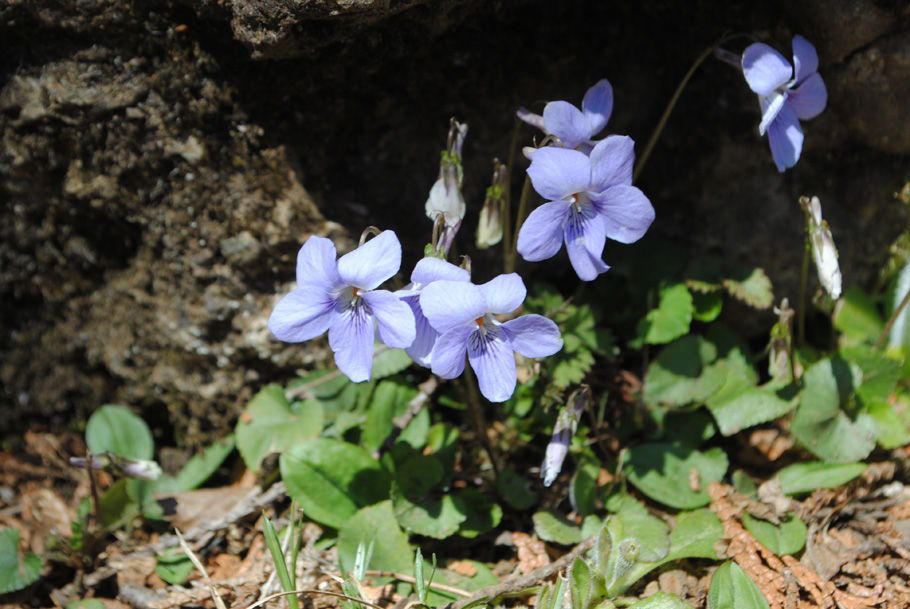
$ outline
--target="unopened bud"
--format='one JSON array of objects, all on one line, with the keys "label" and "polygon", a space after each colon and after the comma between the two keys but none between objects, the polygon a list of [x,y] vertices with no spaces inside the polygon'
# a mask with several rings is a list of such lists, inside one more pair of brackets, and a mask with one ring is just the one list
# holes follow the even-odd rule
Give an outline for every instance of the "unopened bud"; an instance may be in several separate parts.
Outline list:
[{"label": "unopened bud", "polygon": [[555,480],[562,468],[571,440],[575,433],[581,413],[583,412],[591,396],[589,386],[583,386],[570,395],[567,405],[560,410],[555,423],[551,440],[546,449],[545,458],[541,467],[541,477],[545,486],[549,487]]},{"label": "unopened bud", "polygon": [[768,371],[772,379],[791,379],[794,373],[791,366],[792,340],[791,324],[795,313],[790,306],[787,298],[783,298],[780,307],[775,307],[774,311],[778,316],[778,320],[772,328],[770,334]]},{"label": "unopened bud", "polygon": [[441,215],[444,221],[443,229],[434,241],[437,251],[448,252],[465,214],[466,206],[462,192],[463,172],[461,151],[468,128],[466,124],[459,123],[453,118],[450,122],[450,128],[446,147],[441,156],[439,177],[432,187],[425,205],[426,216],[435,222]]},{"label": "unopened bud", "polygon": [[487,189],[485,201],[480,214],[476,238],[476,244],[479,249],[485,249],[501,242],[503,231],[503,218],[502,213],[507,188],[508,174],[506,166],[494,160],[494,171],[491,186]]},{"label": "unopened bud", "polygon": [[822,217],[820,202],[818,197],[802,197],[798,200],[806,213],[808,226],[808,234],[812,252],[820,283],[825,291],[831,298],[836,300],[840,297],[842,288],[842,276],[839,267],[837,251],[830,228]]},{"label": "unopened bud", "polygon": [[116,475],[153,481],[158,479],[163,473],[161,468],[155,461],[132,459],[108,453],[102,453],[85,458],[79,457],[72,457],[68,460],[71,466],[82,468],[88,467],[92,469],[104,470]]}]

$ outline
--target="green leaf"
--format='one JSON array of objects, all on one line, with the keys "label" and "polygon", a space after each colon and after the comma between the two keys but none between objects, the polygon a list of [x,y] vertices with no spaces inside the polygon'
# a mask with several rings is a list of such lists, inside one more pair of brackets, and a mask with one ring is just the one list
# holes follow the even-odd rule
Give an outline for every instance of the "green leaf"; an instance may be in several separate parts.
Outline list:
[{"label": "green leaf", "polygon": [[[710,501],[706,488],[710,482],[722,480],[728,466],[728,460],[723,450],[717,447],[701,452],[675,444],[662,443],[641,444],[629,450],[624,466],[631,483],[642,492],[652,499],[668,506],[680,509],[692,509],[707,505]],[[689,483],[692,476],[697,476],[699,486],[701,490],[694,491]]]},{"label": "green leaf", "polygon": [[877,432],[877,442],[882,448],[889,450],[897,448],[910,443],[910,433],[904,423],[889,403],[882,401],[876,401],[866,405],[866,411],[875,421]]},{"label": "green leaf", "polygon": [[730,436],[744,429],[773,420],[794,409],[798,401],[796,391],[790,386],[782,386],[778,383],[772,382],[758,388],[746,381],[735,386],[731,385],[729,380],[720,391],[708,400],[707,406],[714,417],[723,436]]},{"label": "green leaf", "polygon": [[368,569],[390,571],[400,573],[409,573],[414,563],[414,555],[407,541],[407,536],[400,529],[394,515],[391,500],[386,500],[358,510],[352,517],[346,518],[338,533],[337,544],[341,573],[347,573],[353,570],[358,545],[362,543],[368,546],[370,542],[374,542],[373,552]]},{"label": "green leaf", "polygon": [[885,401],[889,399],[895,391],[901,375],[901,362],[868,345],[856,345],[858,346],[843,347],[840,351],[840,355],[846,360],[858,366],[861,370],[862,375],[859,385],[856,389],[856,394],[862,402]]},{"label": "green leaf", "polygon": [[0,595],[26,588],[40,577],[42,566],[42,562],[39,556],[31,552],[20,558],[18,545],[20,537],[19,529],[12,527],[0,529]]},{"label": "green leaf", "polygon": [[668,343],[686,334],[689,330],[695,309],[692,296],[684,283],[675,283],[660,289],[660,300],[657,308],[648,312],[646,316],[639,325],[638,334],[644,337],[644,342],[650,344],[663,344]]},{"label": "green leaf", "polygon": [[536,504],[537,500],[537,495],[529,489],[529,482],[524,478],[519,476],[512,467],[506,467],[500,475],[497,481],[498,494],[511,506],[516,509],[521,510],[529,508]]},{"label": "green leaf", "polygon": [[708,597],[708,609],[769,609],[769,606],[758,587],[736,563],[728,561],[719,567],[712,576]]},{"label": "green leaf", "polygon": [[796,554],[805,546],[807,536],[807,528],[804,522],[797,516],[791,514],[781,521],[780,525],[776,525],[770,522],[756,518],[747,513],[743,517],[743,523],[746,529],[761,543],[775,554],[779,556]]},{"label": "green leaf", "polygon": [[582,532],[580,527],[574,523],[567,520],[564,516],[545,511],[540,511],[533,514],[534,529],[536,534],[541,540],[566,545],[573,545],[579,543],[582,539]]},{"label": "green leaf", "polygon": [[664,521],[649,514],[632,513],[612,515],[607,519],[598,539],[596,550],[598,568],[605,581],[605,592],[608,597],[612,597],[623,592],[649,571],[657,566],[668,554],[669,546],[668,527]]},{"label": "green leaf", "polygon": [[466,538],[473,538],[494,528],[500,523],[503,514],[502,509],[498,504],[492,502],[479,491],[472,488],[466,488],[456,493],[453,497],[460,512],[465,515],[465,519],[459,527],[458,534]]},{"label": "green leaf", "polygon": [[[233,450],[235,446],[234,436],[231,434],[221,440],[216,441],[201,453],[190,458],[176,477],[173,490],[168,492],[177,492],[195,489],[205,482],[218,468]],[[156,492],[162,492],[162,488],[156,487]]]},{"label": "green leaf", "polygon": [[589,453],[581,453],[577,459],[577,466],[572,478],[569,491],[572,503],[580,515],[586,516],[591,514],[595,511],[599,488],[597,481],[601,467],[600,462]]},{"label": "green leaf", "polygon": [[835,488],[850,481],[863,473],[867,465],[860,463],[833,463],[810,462],[806,463],[799,463],[783,468],[778,474],[783,494],[794,495],[811,492],[821,488]]},{"label": "green leaf", "polygon": [[571,599],[571,607],[574,609],[588,609],[592,601],[595,594],[595,574],[592,573],[585,561],[580,558],[576,558],[567,576],[568,580]]},{"label": "green leaf", "polygon": [[75,601],[71,601],[65,605],[65,609],[105,609],[105,603],[96,598],[86,598]]},{"label": "green leaf", "polygon": [[333,439],[315,438],[301,442],[281,455],[280,470],[290,496],[297,500],[307,517],[321,523],[340,529],[359,509],[389,497],[391,480],[388,474],[375,459],[360,447]]},{"label": "green leaf", "polygon": [[725,382],[724,372],[707,366],[717,358],[716,346],[697,335],[689,335],[665,347],[650,366],[645,376],[643,391],[643,399],[648,405],[683,406],[690,403],[704,401],[716,392]]},{"label": "green leaf", "polygon": [[179,548],[174,547],[166,550],[156,558],[155,573],[165,581],[170,584],[175,585],[182,585],[193,571],[194,567],[189,557]]},{"label": "green leaf", "polygon": [[862,376],[861,369],[840,358],[827,358],[817,362],[806,371],[803,377],[803,388],[800,394],[800,403],[791,422],[791,432],[807,448],[816,455],[826,461],[846,462],[863,460],[874,449],[876,435],[875,422],[869,415],[861,413],[852,420],[840,407],[852,400]]},{"label": "green leaf", "polygon": [[837,302],[832,319],[836,329],[851,343],[873,343],[883,330],[884,324],[874,301],[856,286],[851,286]]},{"label": "green leaf", "polygon": [[570,385],[577,384],[583,381],[586,375],[591,369],[595,360],[593,354],[587,349],[582,347],[574,351],[561,355],[557,354],[551,363],[553,384],[558,388],[564,388]]},{"label": "green leaf", "polygon": [[444,539],[454,534],[459,530],[459,526],[466,520],[467,515],[460,510],[458,504],[451,495],[447,494],[438,499],[423,499],[414,501],[403,495],[393,495],[393,507],[396,518],[403,529],[409,532],[437,539]]},{"label": "green leaf", "polygon": [[693,302],[693,318],[698,321],[707,323],[715,320],[719,315],[722,309],[723,299],[721,291],[695,292],[692,294]]},{"label": "green leaf", "polygon": [[770,308],[773,303],[773,291],[771,282],[763,269],[757,267],[750,269],[737,269],[741,272],[734,277],[724,279],[722,285],[731,296],[757,309],[762,310]]},{"label": "green leaf", "polygon": [[716,543],[723,535],[723,526],[719,518],[711,511],[706,508],[678,513],[676,526],[670,535],[670,547],[665,562],[685,558],[703,558],[714,559],[718,558],[715,548]]},{"label": "green leaf", "polygon": [[268,454],[275,452],[283,452],[300,441],[318,436],[323,428],[323,411],[322,404],[313,398],[297,404],[297,408],[293,409],[282,388],[277,385],[267,385],[254,396],[241,416],[236,427],[236,443],[241,456],[249,469],[254,472],[258,471],[262,461]]},{"label": "green leaf", "polygon": [[120,479],[106,489],[99,499],[99,510],[101,518],[101,523],[106,527],[111,527],[130,514],[134,516],[138,513],[139,507],[137,503],[131,498],[127,491],[127,483],[130,481],[126,479]]},{"label": "green leaf", "polygon": [[371,375],[372,379],[377,380],[382,379],[407,369],[413,362],[403,349],[390,348],[377,343],[374,352]]},{"label": "green leaf", "polygon": [[386,380],[379,383],[371,396],[367,412],[367,417],[362,429],[361,444],[366,450],[372,452],[379,448],[394,428],[394,419],[404,413],[410,400],[418,394],[417,389],[400,382],[392,380]]},{"label": "green leaf", "polygon": [[[475,570],[474,574],[469,576],[447,569],[438,570],[434,582],[450,586],[462,590],[473,592],[494,584],[498,583],[498,579],[487,566],[482,563],[471,560],[464,561]],[[427,604],[432,607],[437,607],[457,600],[461,597],[432,588],[427,595]]]},{"label": "green leaf", "polygon": [[94,412],[87,423],[86,432],[86,443],[90,451],[94,454],[108,452],[123,457],[141,460],[152,460],[154,451],[154,446],[151,432],[143,420],[122,406],[114,405],[105,405]]},{"label": "green leaf", "polygon": [[660,591],[655,594],[644,599],[638,601],[630,605],[628,609],[692,609],[692,606],[682,599],[675,595]]}]

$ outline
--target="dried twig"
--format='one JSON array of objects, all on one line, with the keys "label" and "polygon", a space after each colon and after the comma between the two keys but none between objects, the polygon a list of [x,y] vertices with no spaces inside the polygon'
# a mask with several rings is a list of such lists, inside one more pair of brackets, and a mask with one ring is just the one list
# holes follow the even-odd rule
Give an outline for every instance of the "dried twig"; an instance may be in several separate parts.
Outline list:
[{"label": "dried twig", "polygon": [[184,538],[179,529],[175,529],[175,533],[179,541],[180,547],[189,558],[193,564],[201,573],[204,579],[217,609],[227,609],[223,600],[203,565]]},{"label": "dried twig", "polygon": [[592,548],[596,541],[597,536],[595,535],[578,544],[568,553],[552,563],[538,568],[525,575],[492,585],[475,592],[471,597],[454,602],[444,606],[444,609],[460,609],[485,599],[489,599],[489,604],[493,604],[497,598],[537,585],[543,580],[551,576],[562,569],[567,568],[576,559]]}]

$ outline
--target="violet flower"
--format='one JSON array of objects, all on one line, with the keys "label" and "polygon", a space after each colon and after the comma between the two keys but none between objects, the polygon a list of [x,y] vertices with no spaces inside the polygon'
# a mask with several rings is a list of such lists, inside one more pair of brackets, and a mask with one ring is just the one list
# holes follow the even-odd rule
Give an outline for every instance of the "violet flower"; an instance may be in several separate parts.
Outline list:
[{"label": "violet flower", "polygon": [[546,448],[545,456],[540,473],[544,486],[549,487],[556,479],[561,470],[572,439],[575,434],[580,417],[591,397],[591,392],[589,387],[585,385],[572,393],[567,401],[567,405],[560,410],[553,428],[551,439]]},{"label": "violet flower", "polygon": [[602,79],[589,89],[583,99],[581,109],[566,101],[553,101],[546,104],[542,116],[534,114],[521,107],[517,113],[518,118],[527,123],[539,128],[547,134],[557,137],[564,148],[577,149],[588,154],[597,142],[591,140],[604,129],[612,112],[613,102],[613,88],[606,79]]},{"label": "violet flower", "polygon": [[555,256],[564,241],[573,268],[581,280],[590,281],[610,268],[600,259],[607,237],[623,243],[632,243],[641,238],[654,220],[655,212],[648,198],[637,188],[631,185],[634,160],[634,141],[627,136],[609,136],[595,145],[589,157],[579,151],[553,147],[540,148],[533,152],[528,174],[536,191],[548,201],[530,213],[519,231],[517,250],[526,261],[540,261]]},{"label": "violet flower", "polygon": [[278,302],[269,319],[269,328],[278,339],[287,342],[302,342],[316,337],[328,330],[329,344],[335,355],[335,362],[339,369],[354,382],[370,380],[375,333],[385,345],[397,348],[408,348],[415,339],[415,321],[410,307],[389,291],[374,289],[398,271],[401,260],[401,246],[394,231],[385,231],[336,261],[336,248],[329,239],[313,236],[300,249],[297,260],[297,287]]},{"label": "violet flower", "polygon": [[423,289],[435,281],[444,280],[462,282],[470,282],[470,273],[464,269],[441,259],[433,257],[426,257],[417,262],[410,278],[412,282],[394,294],[410,307],[415,319],[416,335],[413,343],[404,350],[414,362],[424,367],[431,367],[431,353],[439,334],[433,327],[424,315],[420,305],[420,294]]},{"label": "violet flower", "polygon": [[526,294],[525,286],[518,274],[512,273],[498,276],[489,282],[478,286],[471,283],[443,280],[434,282],[423,289],[420,295],[420,303],[423,313],[433,327],[440,335],[431,353],[432,372],[445,379],[457,378],[464,371],[466,355],[476,375],[481,393],[491,402],[504,402],[514,393],[517,380],[514,352],[530,358],[550,356],[561,349],[563,342],[556,324],[545,317],[534,314],[524,315],[501,324],[493,315],[510,313],[522,305]]},{"label": "violet flower", "polygon": [[827,93],[824,83],[817,72],[818,56],[814,46],[801,36],[797,35],[792,39],[793,64],[769,45],[762,43],[755,43],[746,48],[742,56],[743,73],[749,86],[759,97],[762,114],[759,131],[762,136],[767,132],[774,161],[780,173],[795,165],[800,157],[804,137],[799,120],[812,119],[824,110],[827,100]]}]

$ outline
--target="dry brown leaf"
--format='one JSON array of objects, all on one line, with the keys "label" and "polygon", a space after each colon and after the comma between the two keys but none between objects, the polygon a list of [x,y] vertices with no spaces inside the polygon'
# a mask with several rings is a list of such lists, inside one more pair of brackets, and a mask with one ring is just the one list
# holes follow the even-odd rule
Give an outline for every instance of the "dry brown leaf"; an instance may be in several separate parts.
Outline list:
[{"label": "dry brown leaf", "polygon": [[545,566],[551,562],[546,552],[545,544],[534,535],[530,535],[520,532],[511,532],[511,539],[513,543],[517,548],[519,564],[519,569],[522,574],[527,574],[539,567]]}]

